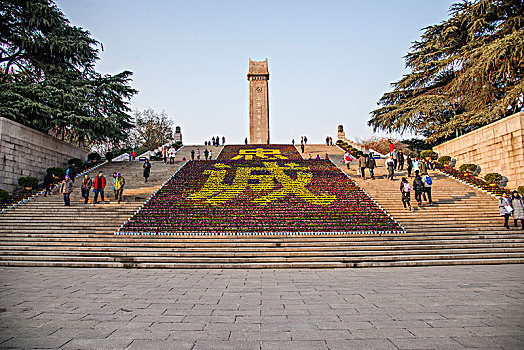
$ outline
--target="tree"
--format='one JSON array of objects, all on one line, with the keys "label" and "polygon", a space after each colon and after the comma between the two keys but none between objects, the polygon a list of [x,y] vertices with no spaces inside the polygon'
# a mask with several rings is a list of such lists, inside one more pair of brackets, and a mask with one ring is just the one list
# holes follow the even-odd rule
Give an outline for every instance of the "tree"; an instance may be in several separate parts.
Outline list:
[{"label": "tree", "polygon": [[72,26],[57,6],[50,0],[8,0],[0,2],[0,115],[41,131],[72,142],[97,144],[124,140],[127,136],[126,130],[132,127],[130,112],[128,101],[137,91],[130,87],[132,73],[127,70],[115,75],[103,75],[95,71],[94,65],[98,59],[100,43],[92,38],[88,31]]},{"label": "tree", "polygon": [[421,40],[414,43],[410,52],[405,56],[406,66],[411,70],[399,81],[392,84],[393,91],[384,94],[379,101],[380,107],[372,112],[368,124],[375,130],[395,131],[402,133],[406,131],[425,136],[429,142],[441,141],[460,135],[522,110],[524,86],[522,79],[524,72],[524,2],[520,0],[479,0],[475,1],[465,1],[452,5],[449,19],[439,24],[425,28]]},{"label": "tree", "polygon": [[155,112],[151,107],[142,111],[135,111],[135,121],[134,136],[139,143],[138,146],[143,146],[150,150],[157,148],[167,143],[173,139],[173,120],[169,117],[165,111],[159,113]]},{"label": "tree", "polygon": [[396,149],[404,148],[403,144],[397,140],[391,138],[383,137],[379,137],[373,136],[366,139],[359,139],[356,141],[366,148],[372,150],[374,150],[382,154],[389,154],[389,146],[390,142],[394,144]]}]

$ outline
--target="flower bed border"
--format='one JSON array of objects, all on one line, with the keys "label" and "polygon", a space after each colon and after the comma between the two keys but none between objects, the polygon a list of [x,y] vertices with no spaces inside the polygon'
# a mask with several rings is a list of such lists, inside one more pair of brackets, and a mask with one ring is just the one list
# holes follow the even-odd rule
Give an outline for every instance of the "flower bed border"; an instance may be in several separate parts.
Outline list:
[{"label": "flower bed border", "polygon": [[[127,231],[123,231],[124,226],[136,216],[140,213],[143,208],[156,194],[162,188],[180,171],[190,162],[187,161],[174,173],[156,190],[148,198],[120,227],[114,234],[121,236],[296,236],[313,235],[317,236],[336,235],[369,235],[398,234],[406,234],[406,230],[404,226],[394,218],[378,203],[367,192],[336,164],[330,158],[330,162],[339,171],[346,176],[348,180],[352,183],[370,199],[378,208],[381,211],[401,229],[399,230],[381,230],[347,231],[249,231],[227,232],[209,231],[211,232],[169,232]],[[296,147],[297,153],[302,156]]]},{"label": "flower bed border", "polygon": [[[476,185],[472,183],[470,183],[459,178],[442,170],[445,167],[441,165],[437,165],[434,170],[437,171],[442,174],[452,179],[484,193],[495,198],[500,198],[500,196],[485,189],[481,188]],[[504,189],[497,185],[497,188],[500,188],[504,193],[505,191],[508,195],[512,192],[508,189]],[[474,175],[469,175],[472,176]]]}]

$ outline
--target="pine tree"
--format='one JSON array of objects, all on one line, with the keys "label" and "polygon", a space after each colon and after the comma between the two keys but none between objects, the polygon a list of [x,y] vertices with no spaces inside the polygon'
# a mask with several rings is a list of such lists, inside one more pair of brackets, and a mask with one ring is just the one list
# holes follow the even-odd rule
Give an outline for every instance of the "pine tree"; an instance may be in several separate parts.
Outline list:
[{"label": "pine tree", "polygon": [[0,2],[0,115],[46,133],[50,133],[71,142],[97,144],[124,140],[127,135],[126,130],[133,126],[128,101],[136,92],[130,85],[132,73],[127,70],[115,75],[102,75],[94,70],[101,44],[90,36],[88,31],[72,26],[57,6],[50,0],[9,0]]},{"label": "pine tree", "polygon": [[425,136],[429,142],[442,141],[465,133],[522,110],[524,91],[524,4],[522,0],[479,0],[477,1],[465,1],[452,5],[449,19],[439,24],[425,28],[421,39],[413,44],[409,53],[405,56],[406,66],[411,71],[399,81],[392,84],[393,91],[384,94],[379,101],[380,108],[374,110],[368,124],[376,130],[403,132],[408,131]]}]

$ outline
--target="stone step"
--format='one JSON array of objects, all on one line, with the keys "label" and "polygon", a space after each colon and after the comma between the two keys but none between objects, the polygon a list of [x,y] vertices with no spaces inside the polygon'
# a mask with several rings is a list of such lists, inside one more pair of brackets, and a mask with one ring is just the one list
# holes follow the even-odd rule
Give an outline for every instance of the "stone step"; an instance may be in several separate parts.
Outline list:
[{"label": "stone step", "polygon": [[329,250],[319,249],[297,249],[245,250],[235,249],[217,250],[213,249],[201,250],[196,248],[192,250],[162,249],[157,248],[145,249],[107,249],[80,247],[56,249],[19,249],[12,249],[0,248],[0,255],[5,256],[91,256],[97,257],[120,256],[147,257],[155,258],[162,257],[187,257],[191,258],[204,256],[208,258],[239,258],[290,257],[331,257],[376,256],[407,255],[446,254],[470,254],[503,253],[524,253],[524,245],[514,246],[500,246],[492,245],[484,248],[480,247],[459,248],[428,246],[423,249],[416,247],[394,247],[397,249],[378,249],[374,247],[351,249],[333,249]]},{"label": "stone step", "polygon": [[404,254],[371,256],[367,254],[363,256],[344,256],[330,257],[326,256],[314,257],[299,257],[295,256],[289,257],[282,256],[274,257],[237,257],[215,258],[206,256],[192,257],[182,257],[164,256],[160,257],[150,256],[138,256],[134,254],[127,255],[123,254],[104,256],[98,256],[90,255],[86,256],[62,255],[42,256],[18,255],[0,256],[0,261],[38,261],[43,262],[47,261],[58,262],[105,262],[110,263],[115,261],[119,262],[140,263],[169,263],[173,264],[182,263],[194,263],[203,264],[207,263],[216,264],[239,263],[262,263],[291,262],[300,263],[323,262],[357,263],[368,262],[388,262],[426,260],[449,260],[472,259],[522,259],[524,262],[524,252],[495,252],[470,254],[466,253],[462,254],[456,252],[452,254],[425,254],[421,255],[415,254]]},{"label": "stone step", "polygon": [[465,265],[517,264],[524,264],[524,259],[520,258],[473,258],[475,259],[423,260],[398,261],[350,262],[307,262],[297,263],[293,262],[265,263],[203,263],[199,264],[195,263],[140,263],[131,261],[121,262],[74,262],[68,261],[64,262],[56,261],[0,261],[0,266],[39,267],[64,267],[87,268],[152,268],[175,269],[282,269],[343,268],[384,267],[434,266]]}]

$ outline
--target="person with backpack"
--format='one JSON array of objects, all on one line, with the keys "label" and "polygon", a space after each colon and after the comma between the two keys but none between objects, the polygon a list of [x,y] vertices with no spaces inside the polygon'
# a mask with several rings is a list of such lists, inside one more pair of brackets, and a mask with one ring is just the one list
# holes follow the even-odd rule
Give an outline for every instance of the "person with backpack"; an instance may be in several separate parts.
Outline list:
[{"label": "person with backpack", "polygon": [[76,168],[74,164],[75,163],[71,164],[70,164],[66,171],[66,176],[67,174],[73,183],[74,183],[74,180],[77,174]]},{"label": "person with backpack", "polygon": [[427,197],[428,202],[430,206],[433,206],[432,197],[431,193],[432,181],[431,177],[427,174],[425,175],[424,175],[422,179],[424,186],[424,192]]},{"label": "person with backpack", "polygon": [[422,201],[421,197],[423,192],[424,192],[424,184],[418,170],[416,171],[415,172],[415,178],[413,182],[413,188],[415,192],[415,199],[418,203],[418,207],[422,205]]},{"label": "person with backpack", "polygon": [[403,205],[406,210],[408,207],[410,212],[412,209],[410,203],[410,197],[411,187],[409,183],[405,177],[403,177],[401,181],[400,188],[401,193],[402,195],[402,199]]},{"label": "person with backpack", "polygon": [[390,158],[386,159],[385,163],[388,172],[387,179],[392,180],[393,180],[394,175],[395,163],[392,155]]},{"label": "person with backpack", "polygon": [[344,162],[346,165],[348,170],[350,169],[350,165],[353,159],[352,158],[351,156],[347,151],[344,155]]}]

